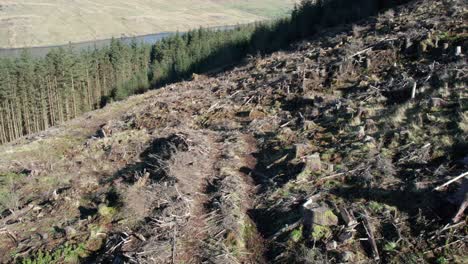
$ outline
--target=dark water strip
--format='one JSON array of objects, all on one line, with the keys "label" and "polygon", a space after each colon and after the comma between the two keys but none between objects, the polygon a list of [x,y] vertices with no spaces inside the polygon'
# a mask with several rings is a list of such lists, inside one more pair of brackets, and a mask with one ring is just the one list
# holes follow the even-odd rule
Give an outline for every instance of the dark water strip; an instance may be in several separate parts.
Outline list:
[{"label": "dark water strip", "polygon": [[[112,39],[104,39],[100,40],[81,42],[61,45],[45,46],[36,47],[14,48],[0,48],[0,58],[15,58],[19,57],[24,50],[28,51],[32,57],[39,58],[45,57],[50,50],[61,47],[68,48],[70,45],[74,51],[77,52],[90,49],[91,50],[98,49],[109,45]],[[153,44],[167,37],[177,34],[177,32],[163,32],[159,33],[130,37],[115,38],[129,45],[132,41],[136,41],[138,43]],[[208,29],[215,30],[230,30],[235,28],[238,26],[218,26],[216,27],[211,27]]]}]

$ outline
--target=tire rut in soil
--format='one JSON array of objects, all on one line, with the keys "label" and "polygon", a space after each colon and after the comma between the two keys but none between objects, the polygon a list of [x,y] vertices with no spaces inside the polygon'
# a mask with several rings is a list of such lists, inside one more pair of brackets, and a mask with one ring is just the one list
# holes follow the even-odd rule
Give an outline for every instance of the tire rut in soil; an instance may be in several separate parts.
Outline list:
[{"label": "tire rut in soil", "polygon": [[135,207],[144,200],[151,204],[150,213],[134,225],[134,229],[116,226],[113,232],[108,235],[106,244],[102,249],[86,260],[87,263],[122,263],[130,261],[136,261],[140,263],[199,263],[203,245],[198,242],[206,239],[206,222],[203,216],[203,206],[207,201],[207,197],[203,192],[206,188],[206,184],[215,173],[213,165],[218,157],[218,149],[214,133],[208,131],[198,130],[172,134],[166,137],[155,139],[141,155],[141,162],[128,166],[115,175],[114,181],[129,188],[139,185],[140,191],[136,193],[144,195],[133,199],[135,203],[127,206]]},{"label": "tire rut in soil", "polygon": [[250,176],[242,171],[242,168],[254,168],[256,162],[251,153],[255,152],[255,145],[252,137],[238,132],[227,132],[223,134],[223,145],[221,156],[216,165],[217,175],[208,185],[206,191],[210,197],[209,201],[205,205],[207,215],[208,229],[209,237],[204,241],[206,245],[204,254],[206,262],[213,263],[265,263],[263,256],[263,238],[258,234],[256,225],[248,215],[248,211],[253,207],[254,203],[255,186]]}]

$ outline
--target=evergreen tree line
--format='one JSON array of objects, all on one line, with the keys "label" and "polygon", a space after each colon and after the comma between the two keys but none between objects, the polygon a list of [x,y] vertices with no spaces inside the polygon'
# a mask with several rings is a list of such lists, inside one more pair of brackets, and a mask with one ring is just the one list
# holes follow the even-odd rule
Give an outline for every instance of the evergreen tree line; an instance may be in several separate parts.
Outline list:
[{"label": "evergreen tree line", "polygon": [[45,58],[37,59],[33,58],[25,51],[18,59],[0,59],[0,143],[4,143],[25,135],[37,132],[71,119],[85,112],[93,110],[102,106],[108,98],[119,96],[123,98],[122,90],[128,95],[149,88],[147,77],[149,57],[151,46],[147,45],[125,45],[114,39],[109,46],[102,49],[84,52],[77,54],[70,49],[59,48],[49,52]]},{"label": "evergreen tree line", "polygon": [[26,51],[17,59],[0,59],[0,143],[8,142],[25,135],[37,132],[71,119],[85,112],[99,108],[111,101],[124,99],[130,95],[138,93],[186,78],[192,74],[205,72],[238,62],[248,54],[269,53],[288,46],[292,42],[312,35],[322,28],[355,21],[376,14],[379,10],[407,1],[403,0],[306,0],[296,6],[289,17],[271,21],[238,26],[229,30],[216,30],[200,29],[181,34],[176,34],[152,45],[137,43],[125,44],[118,40],[112,40],[108,47],[76,53],[71,49],[58,48],[49,52],[45,58],[32,58]]}]

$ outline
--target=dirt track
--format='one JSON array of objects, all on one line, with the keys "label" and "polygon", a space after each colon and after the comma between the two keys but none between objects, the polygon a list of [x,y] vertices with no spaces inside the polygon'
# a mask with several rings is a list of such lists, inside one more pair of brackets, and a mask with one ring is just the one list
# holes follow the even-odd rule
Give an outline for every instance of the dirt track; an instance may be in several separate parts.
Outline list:
[{"label": "dirt track", "polygon": [[[106,246],[88,258],[89,262],[100,262],[118,257],[156,263],[196,263],[208,260],[219,263],[236,263],[240,260],[246,261],[261,262],[263,258],[262,238],[257,234],[255,224],[250,218],[247,212],[253,208],[256,187],[248,171],[256,167],[256,160],[252,155],[256,150],[256,141],[251,135],[240,132],[243,125],[250,123],[251,119],[247,117],[226,118],[225,116],[216,117],[216,129],[202,128],[208,120],[193,118],[194,115],[204,113],[208,116],[222,112],[224,107],[219,105],[218,95],[207,96],[210,92],[198,85],[191,90],[180,87],[169,87],[158,92],[158,97],[148,96],[143,108],[139,107],[124,116],[121,122],[115,120],[103,126],[100,130],[106,130],[108,139],[127,132],[127,127],[148,132],[156,137],[146,144],[146,149],[139,150],[138,162],[132,162],[114,173],[114,178],[107,188],[127,189],[122,210],[138,211],[140,221],[137,229],[130,233],[122,230],[109,232]],[[98,142],[106,139],[94,138],[87,144],[90,149]],[[214,80],[203,77],[206,85]],[[236,253],[231,252],[235,247]]]}]

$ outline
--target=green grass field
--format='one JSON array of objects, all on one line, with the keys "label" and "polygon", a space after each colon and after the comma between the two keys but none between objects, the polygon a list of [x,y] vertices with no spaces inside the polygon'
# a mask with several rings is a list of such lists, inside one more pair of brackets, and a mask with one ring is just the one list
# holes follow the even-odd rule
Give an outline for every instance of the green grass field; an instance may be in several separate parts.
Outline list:
[{"label": "green grass field", "polygon": [[54,45],[125,36],[132,36],[171,31],[183,31],[201,26],[205,27],[236,24],[268,19],[286,14],[298,0],[174,0],[170,1],[160,0],[136,0],[132,1],[114,0],[0,0],[0,48],[6,48]]}]

